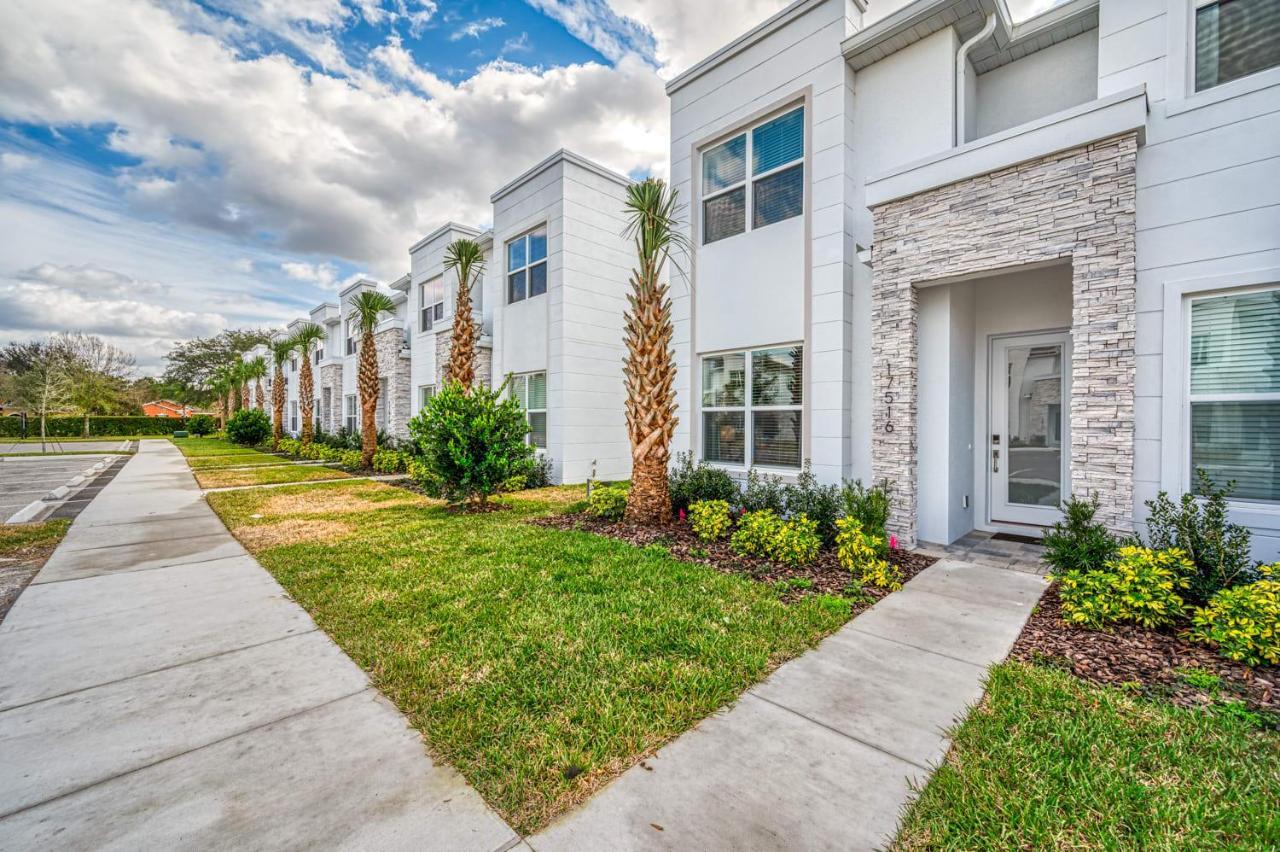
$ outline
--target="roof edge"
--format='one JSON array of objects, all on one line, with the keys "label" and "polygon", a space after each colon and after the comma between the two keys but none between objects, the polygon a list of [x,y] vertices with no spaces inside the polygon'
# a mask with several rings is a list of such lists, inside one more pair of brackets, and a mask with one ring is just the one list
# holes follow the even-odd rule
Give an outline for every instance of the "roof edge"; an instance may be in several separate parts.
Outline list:
[{"label": "roof edge", "polygon": [[629,186],[632,182],[630,178],[562,147],[549,156],[504,185],[490,196],[490,203],[495,203],[503,197],[549,168],[561,162],[569,162],[623,186]]},{"label": "roof edge", "polygon": [[449,230],[455,230],[476,237],[481,233],[480,229],[449,220],[417,241],[409,248],[409,252],[413,253]]}]

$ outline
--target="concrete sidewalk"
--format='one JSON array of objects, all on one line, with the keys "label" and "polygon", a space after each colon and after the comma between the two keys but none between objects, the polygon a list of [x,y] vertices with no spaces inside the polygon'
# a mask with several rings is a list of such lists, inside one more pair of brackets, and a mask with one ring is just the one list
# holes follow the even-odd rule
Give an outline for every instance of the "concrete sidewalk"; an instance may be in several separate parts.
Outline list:
[{"label": "concrete sidewalk", "polygon": [[913,782],[921,786],[949,748],[944,731],[982,697],[982,679],[989,665],[1006,656],[1046,583],[1030,574],[954,561],[936,563],[805,655],[785,665],[723,713],[711,717],[614,781],[607,789],[526,842],[536,851],[585,850],[852,850],[883,848],[893,835]]},{"label": "concrete sidewalk", "polygon": [[520,844],[517,836],[452,769],[431,762],[417,733],[226,530],[204,501],[181,455],[166,441],[143,441],[139,453],[80,515],[65,539],[0,627],[0,845],[2,849],[313,848],[500,850]]}]

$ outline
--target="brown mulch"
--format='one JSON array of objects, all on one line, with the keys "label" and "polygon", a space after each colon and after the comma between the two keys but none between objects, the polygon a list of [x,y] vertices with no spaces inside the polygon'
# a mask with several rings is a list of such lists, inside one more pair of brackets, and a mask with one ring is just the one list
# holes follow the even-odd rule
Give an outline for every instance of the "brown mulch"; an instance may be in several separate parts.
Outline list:
[{"label": "brown mulch", "polygon": [[[848,570],[838,563],[834,549],[824,548],[815,562],[809,565],[792,567],[762,559],[741,557],[731,549],[727,540],[706,543],[697,538],[688,524],[673,520],[665,526],[655,527],[623,521],[610,521],[581,514],[568,514],[532,519],[530,523],[560,529],[585,531],[621,540],[640,547],[656,544],[664,545],[673,557],[686,561],[704,564],[724,573],[742,575],[764,583],[806,580],[812,585],[806,588],[789,587],[782,594],[782,600],[790,602],[808,595],[823,594],[845,597],[858,587]],[[905,583],[937,560],[933,557],[893,549],[886,558],[901,569]],[[890,593],[886,590],[868,586],[863,589],[871,599],[878,600]]]},{"label": "brown mulch", "polygon": [[1280,714],[1280,667],[1252,668],[1219,656],[1213,648],[1178,637],[1187,625],[1157,630],[1131,625],[1114,625],[1103,631],[1068,625],[1062,619],[1056,584],[1045,593],[1015,644],[1011,656],[1022,661],[1061,666],[1082,679],[1105,685],[1137,684],[1142,691],[1185,707],[1206,707],[1215,703],[1215,694],[1186,683],[1182,675],[1191,668],[1211,672],[1222,680],[1221,696],[1244,700],[1250,707]]}]

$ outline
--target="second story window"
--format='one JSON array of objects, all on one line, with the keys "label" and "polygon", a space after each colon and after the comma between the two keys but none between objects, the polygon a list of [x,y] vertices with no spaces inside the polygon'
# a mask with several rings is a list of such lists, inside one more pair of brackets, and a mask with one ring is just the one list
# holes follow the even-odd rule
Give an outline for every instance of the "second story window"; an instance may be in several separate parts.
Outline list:
[{"label": "second story window", "polygon": [[358,343],[360,332],[359,333],[358,321],[355,316],[350,316],[346,321],[346,331],[345,335],[346,343],[346,347],[345,351],[346,355],[354,355],[357,351]]},{"label": "second story window", "polygon": [[430,330],[443,319],[445,294],[444,278],[437,278],[419,285],[420,307],[420,330],[424,332]]},{"label": "second story window", "polygon": [[314,363],[319,364],[324,357],[324,351],[323,346],[319,346],[316,350],[314,354]]},{"label": "second story window", "polygon": [[702,183],[703,243],[707,244],[732,236],[756,229],[800,215],[803,211],[804,109],[798,108],[762,123],[701,153]]},{"label": "second story window", "polygon": [[507,243],[507,274],[508,302],[512,303],[543,294],[547,291],[547,228],[543,226]]},{"label": "second story window", "polygon": [[1195,21],[1195,89],[1200,91],[1280,65],[1280,0],[1196,0]]},{"label": "second story window", "polygon": [[298,371],[298,360],[296,356],[290,358],[290,365],[291,373],[296,374]]}]

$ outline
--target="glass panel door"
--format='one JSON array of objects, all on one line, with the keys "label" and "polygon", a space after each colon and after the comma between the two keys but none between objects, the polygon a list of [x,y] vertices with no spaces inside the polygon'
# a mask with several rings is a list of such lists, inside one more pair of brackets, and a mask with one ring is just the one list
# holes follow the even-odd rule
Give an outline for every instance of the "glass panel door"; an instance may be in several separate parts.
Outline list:
[{"label": "glass panel door", "polygon": [[988,456],[992,487],[991,520],[1049,525],[1059,518],[1059,508],[1069,489],[1067,466],[1069,447],[1067,414],[1069,387],[1069,347],[1064,333],[999,339],[993,345],[991,372],[992,429]]}]

